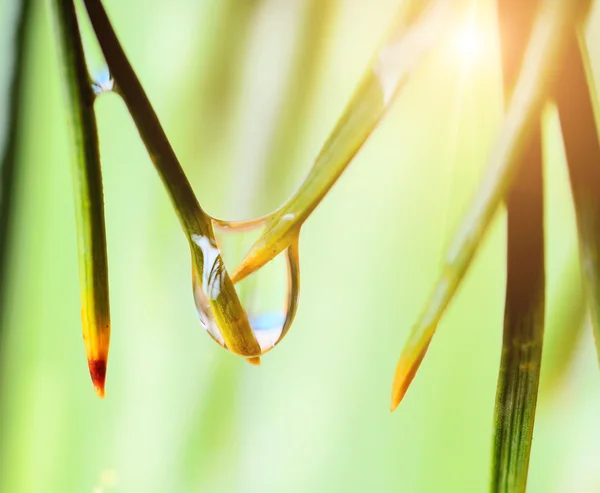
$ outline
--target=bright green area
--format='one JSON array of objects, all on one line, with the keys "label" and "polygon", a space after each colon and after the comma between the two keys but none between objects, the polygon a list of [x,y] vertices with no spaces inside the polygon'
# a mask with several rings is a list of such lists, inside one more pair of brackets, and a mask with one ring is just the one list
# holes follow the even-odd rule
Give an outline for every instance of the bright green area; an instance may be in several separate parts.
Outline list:
[{"label": "bright green area", "polygon": [[[396,413],[388,413],[390,386],[399,352],[438,275],[442,251],[474,191],[501,118],[500,79],[491,2],[481,0],[477,21],[483,33],[482,54],[468,65],[449,41],[412,80],[381,126],[304,227],[300,243],[302,290],[297,321],[286,339],[255,368],[222,350],[200,327],[193,304],[189,252],[175,215],[123,103],[114,95],[103,95],[97,105],[104,178],[113,330],[105,401],[98,400],[90,383],[81,338],[74,211],[66,121],[47,2],[37,2],[28,69],[15,253],[12,268],[8,332],[3,343],[0,491],[26,493],[239,493],[484,492],[488,484],[495,388],[500,355],[504,293],[504,212],[500,213],[455,301],[443,320],[411,389]],[[303,124],[297,121],[297,154],[261,175],[283,100],[304,2],[254,1],[237,10],[234,0],[216,2],[208,0],[107,0],[105,6],[205,210],[219,217],[244,218],[269,211],[295,189],[343,109],[399,2],[339,0],[328,31],[316,90]],[[572,364],[563,350],[580,321],[570,313],[577,276],[568,276],[576,249],[573,213],[557,119],[551,110],[547,114],[548,329],[528,492],[592,492],[600,490],[600,377],[590,329],[577,341]],[[600,7],[598,1],[588,29],[591,58],[600,83]],[[280,299],[283,286],[269,278],[257,294]],[[0,62],[6,67],[10,48],[1,37]],[[225,43],[220,37],[237,39],[243,46]],[[2,96],[7,88],[4,75],[0,80]],[[0,17],[9,3],[1,0]]]}]

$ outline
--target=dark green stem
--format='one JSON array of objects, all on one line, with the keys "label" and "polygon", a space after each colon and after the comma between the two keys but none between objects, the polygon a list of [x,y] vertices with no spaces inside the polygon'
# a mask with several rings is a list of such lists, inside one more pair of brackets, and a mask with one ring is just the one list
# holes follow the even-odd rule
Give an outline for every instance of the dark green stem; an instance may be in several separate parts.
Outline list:
[{"label": "dark green stem", "polygon": [[119,92],[131,113],[142,139],[170,196],[183,227],[187,230],[205,235],[210,229],[210,220],[201,208],[189,182],[161,125],[158,118],[122,48],[103,6],[99,0],[85,0],[85,5],[101,48],[109,67],[110,71],[116,82]]}]

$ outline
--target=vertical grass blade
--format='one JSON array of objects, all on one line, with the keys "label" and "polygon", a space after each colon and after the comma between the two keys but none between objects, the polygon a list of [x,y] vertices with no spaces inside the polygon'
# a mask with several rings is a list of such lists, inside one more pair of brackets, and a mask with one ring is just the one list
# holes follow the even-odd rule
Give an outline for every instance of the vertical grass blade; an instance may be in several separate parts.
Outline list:
[{"label": "vertical grass blade", "polygon": [[594,111],[596,100],[589,59],[583,38],[578,32],[573,31],[569,39],[566,57],[556,91],[556,99],[562,131],[576,214],[579,240],[579,251],[586,297],[590,310],[597,348],[600,352],[600,145]]},{"label": "vertical grass blade", "polygon": [[[514,181],[507,195],[507,277],[503,341],[494,415],[494,428],[490,492],[525,492],[539,383],[544,325],[545,289],[544,243],[543,169],[540,119],[532,122],[532,135],[519,163]],[[497,0],[505,94],[511,95],[526,47],[538,2],[532,0],[526,4],[512,0]]]},{"label": "vertical grass blade", "polygon": [[[409,20],[401,16],[394,25],[391,33],[380,48],[337,124],[322,148],[305,180],[300,187],[267,221],[265,231],[251,248],[242,262],[231,275],[235,283],[250,275],[288,247],[298,234],[301,226],[331,188],[380,122],[400,89],[408,80],[428,52],[432,50],[453,24],[451,15],[454,11],[450,3],[443,1],[411,3]],[[414,23],[407,23],[415,17]]]},{"label": "vertical grass blade", "polygon": [[20,0],[15,19],[15,25],[13,41],[13,66],[9,90],[6,124],[6,132],[0,136],[1,153],[0,158],[0,355],[2,352],[5,317],[5,308],[8,278],[8,265],[11,253],[11,235],[17,176],[19,136],[22,124],[22,114],[23,90],[25,83],[25,63],[27,38],[33,10],[31,0]]},{"label": "vertical grass blade", "polygon": [[60,54],[62,74],[67,97],[67,112],[75,151],[73,171],[78,245],[83,332],[85,346],[91,377],[98,395],[104,398],[104,391],[110,336],[110,320],[108,274],[102,181],[95,114],[93,109],[94,95],[89,78],[73,0],[50,0],[55,19],[56,33]]},{"label": "vertical grass blade", "polygon": [[512,183],[519,162],[531,138],[551,84],[556,74],[555,67],[561,64],[565,40],[572,25],[585,11],[586,2],[565,2],[561,0],[544,0],[537,16],[515,89],[502,124],[498,139],[489,157],[486,174],[475,197],[463,219],[446,255],[441,276],[421,315],[412,329],[398,362],[392,388],[391,409],[395,409],[403,398],[419,367],[444,312],[457,290],[468,268],[480,242],[498,207]]},{"label": "vertical grass blade", "polygon": [[230,278],[226,270],[216,243],[210,217],[203,211],[155,113],[137,77],[126,56],[100,0],[85,0],[85,6],[102,51],[121,95],[136,125],[140,135],[171,199],[189,244],[192,258],[193,290],[197,307],[204,324],[213,337],[222,338],[227,348],[234,353],[249,357],[259,356],[261,350]]}]

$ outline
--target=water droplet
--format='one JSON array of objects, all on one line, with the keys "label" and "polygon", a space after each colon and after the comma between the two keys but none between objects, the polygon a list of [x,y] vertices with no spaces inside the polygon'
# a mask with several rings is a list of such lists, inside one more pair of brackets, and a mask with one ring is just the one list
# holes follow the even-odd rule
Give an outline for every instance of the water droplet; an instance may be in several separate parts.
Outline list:
[{"label": "water droplet", "polygon": [[[250,325],[263,354],[279,343],[287,333],[294,319],[298,303],[299,287],[298,241],[285,251],[283,258],[278,258],[255,274],[242,282],[236,288],[249,315]],[[206,236],[192,235],[192,241],[204,252],[204,271],[201,279],[194,278],[194,296],[201,325],[217,343],[226,348],[225,342],[212,314],[209,301],[218,295],[225,271],[220,248]],[[285,310],[273,310],[272,306],[281,296],[282,290],[278,288],[282,267],[284,267],[287,286],[284,298]],[[262,277],[257,284],[257,276]],[[241,230],[247,226],[242,224]],[[240,254],[244,251],[238,248]],[[230,231],[237,231],[234,227]],[[239,237],[237,242],[239,247]]]},{"label": "water droplet", "polygon": [[114,90],[115,86],[115,82],[107,67],[101,71],[96,74],[92,83],[92,88],[95,94],[99,95],[106,92],[110,92]]}]

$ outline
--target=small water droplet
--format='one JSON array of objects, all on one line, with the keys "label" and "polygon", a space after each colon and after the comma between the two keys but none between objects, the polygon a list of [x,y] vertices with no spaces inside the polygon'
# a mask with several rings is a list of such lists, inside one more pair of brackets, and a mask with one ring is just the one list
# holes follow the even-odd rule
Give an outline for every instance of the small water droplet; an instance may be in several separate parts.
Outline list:
[{"label": "small water droplet", "polygon": [[95,94],[99,95],[103,93],[113,91],[115,86],[115,81],[107,67],[101,71],[96,74],[92,83],[92,88]]}]

